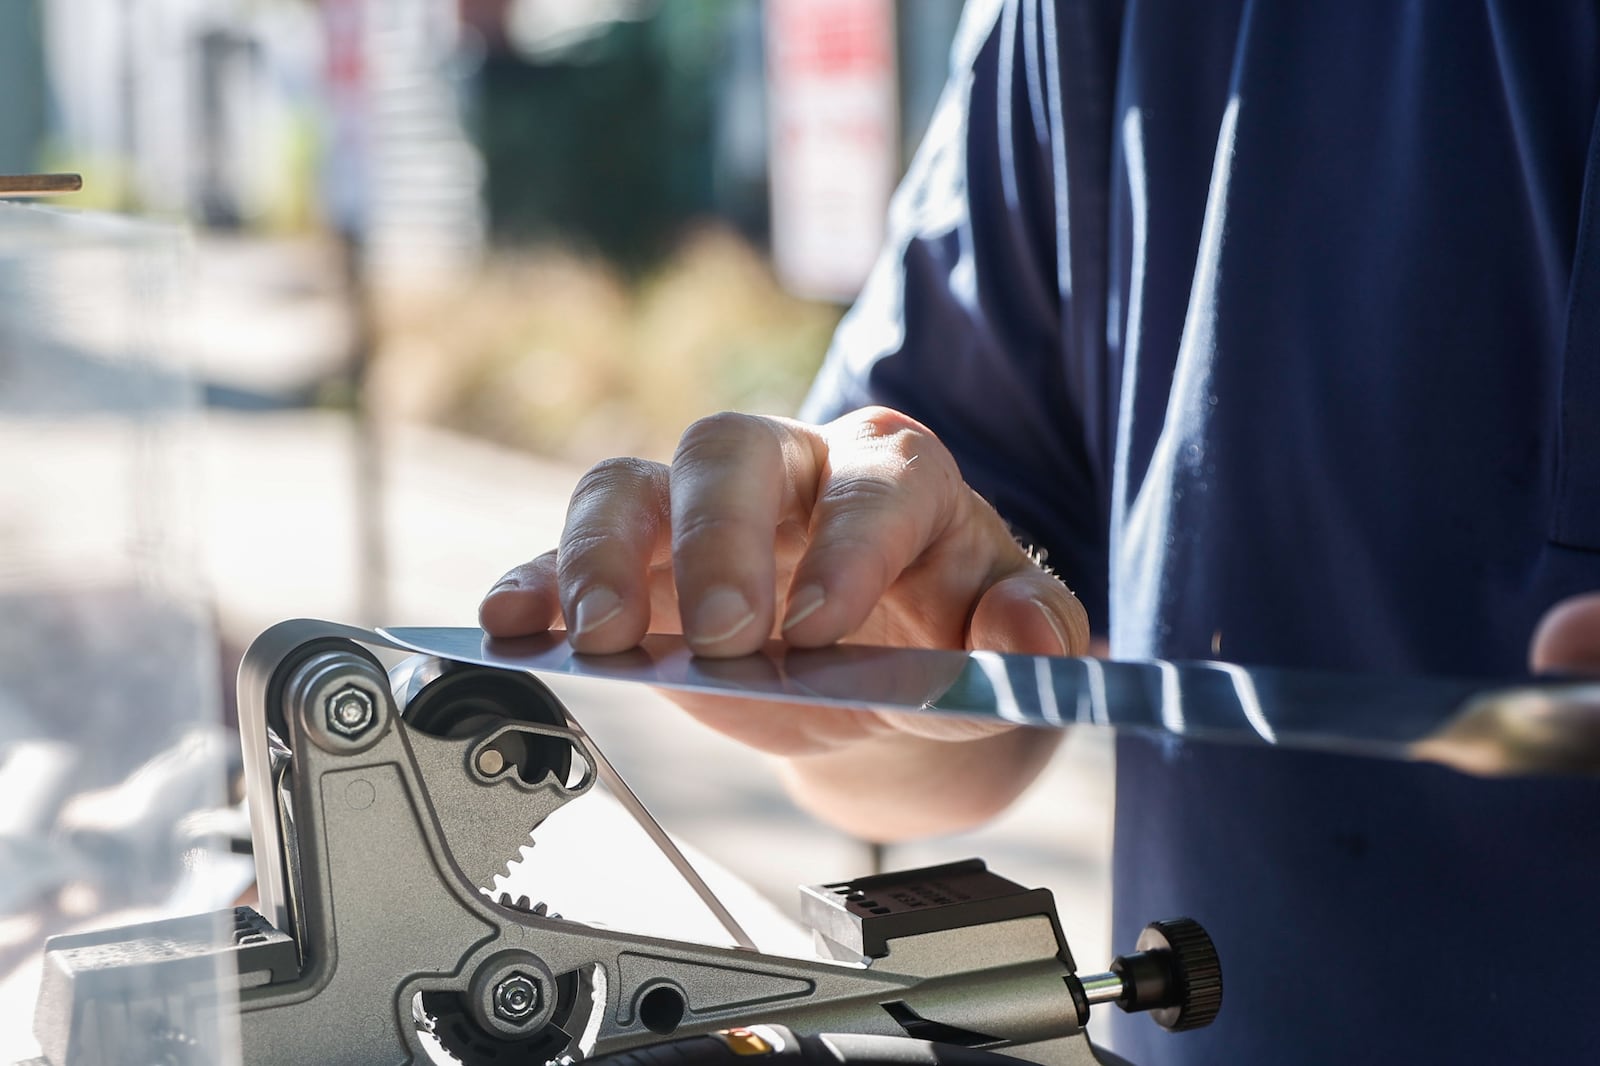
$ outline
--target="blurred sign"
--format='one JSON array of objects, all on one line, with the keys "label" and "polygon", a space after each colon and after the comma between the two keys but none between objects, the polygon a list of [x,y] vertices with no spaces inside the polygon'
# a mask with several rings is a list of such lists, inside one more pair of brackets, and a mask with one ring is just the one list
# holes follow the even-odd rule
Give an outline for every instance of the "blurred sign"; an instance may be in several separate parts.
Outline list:
[{"label": "blurred sign", "polygon": [[482,165],[465,126],[462,24],[458,0],[322,0],[331,124],[325,187],[327,213],[336,229],[361,241],[364,264],[377,286],[453,284],[476,264],[483,248],[484,220],[480,197]]},{"label": "blurred sign", "polygon": [[770,110],[772,234],[775,263],[785,286],[803,295],[842,301],[855,298],[881,247],[888,203],[898,171],[895,28],[893,0],[767,0],[768,97]]},{"label": "blurred sign", "polygon": [[326,48],[326,77],[329,125],[324,185],[325,210],[334,228],[347,236],[364,236],[367,223],[367,196],[370,125],[366,52],[366,0],[324,0],[322,7]]}]

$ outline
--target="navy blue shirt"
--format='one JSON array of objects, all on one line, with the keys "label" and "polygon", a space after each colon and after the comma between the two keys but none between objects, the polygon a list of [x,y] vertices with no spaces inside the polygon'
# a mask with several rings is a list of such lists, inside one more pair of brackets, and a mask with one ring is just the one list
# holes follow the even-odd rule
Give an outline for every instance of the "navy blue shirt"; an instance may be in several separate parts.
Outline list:
[{"label": "navy blue shirt", "polygon": [[[871,402],[919,417],[951,447],[968,478],[1077,591],[1118,657],[1208,658],[1335,669],[1509,675],[1523,671],[1532,627],[1552,603],[1600,587],[1600,9],[1594,2],[1022,1],[974,5],[964,20],[945,97],[891,212],[891,245],[838,335],[806,408],[817,419]],[[1113,897],[1119,947],[1149,918],[1191,913],[1211,928],[1224,956],[1228,1002],[1211,1030],[1171,1037],[1138,1018],[1117,1030],[1118,1049],[1143,1063],[1600,1062],[1600,785],[1571,781],[1490,782],[1439,769],[1331,756],[1120,740]]]}]

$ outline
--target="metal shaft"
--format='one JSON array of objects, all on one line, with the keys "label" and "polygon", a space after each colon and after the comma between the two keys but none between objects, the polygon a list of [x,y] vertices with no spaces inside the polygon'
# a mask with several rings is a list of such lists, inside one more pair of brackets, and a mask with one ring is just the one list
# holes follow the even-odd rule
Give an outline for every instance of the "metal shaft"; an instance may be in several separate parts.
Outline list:
[{"label": "metal shaft", "polygon": [[1123,997],[1126,989],[1122,977],[1114,971],[1079,977],[1087,1002],[1092,1005],[1115,1002]]}]

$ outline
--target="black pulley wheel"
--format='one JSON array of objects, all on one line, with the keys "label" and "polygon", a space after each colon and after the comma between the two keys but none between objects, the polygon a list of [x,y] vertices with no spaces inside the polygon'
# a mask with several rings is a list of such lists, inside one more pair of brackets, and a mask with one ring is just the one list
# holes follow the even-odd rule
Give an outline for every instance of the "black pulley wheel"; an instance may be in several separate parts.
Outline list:
[{"label": "black pulley wheel", "polygon": [[[408,700],[401,715],[409,726],[436,737],[468,737],[510,720],[559,727],[567,725],[564,711],[552,692],[533,676],[508,671],[445,663],[439,676],[429,681]],[[497,747],[524,782],[535,785],[548,770],[557,780],[565,780],[572,766],[572,746],[564,739],[523,732],[506,737]]]},{"label": "black pulley wheel", "polygon": [[451,992],[423,993],[422,1006],[430,1030],[441,1045],[461,1066],[494,1066],[507,1063],[526,1064],[551,1062],[572,1051],[580,1029],[593,1005],[591,984],[581,971],[572,971],[557,978],[555,984],[557,1003],[550,1022],[538,1030],[521,1037],[507,1037],[488,1032],[475,1020],[464,994]]}]

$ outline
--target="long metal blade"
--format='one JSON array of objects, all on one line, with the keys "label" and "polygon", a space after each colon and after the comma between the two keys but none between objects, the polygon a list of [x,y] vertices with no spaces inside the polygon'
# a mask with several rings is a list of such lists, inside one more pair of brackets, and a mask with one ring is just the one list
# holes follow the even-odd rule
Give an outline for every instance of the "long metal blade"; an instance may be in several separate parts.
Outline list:
[{"label": "long metal blade", "polygon": [[1600,682],[1489,685],[1480,680],[1308,672],[1211,662],[1120,661],[842,645],[819,649],[792,649],[776,641],[753,655],[732,659],[700,659],[679,636],[651,634],[634,650],[606,656],[576,654],[560,632],[509,640],[489,638],[476,628],[395,628],[380,631],[400,646],[441,658],[533,673],[629,681],[665,688],[752,699],[882,710],[947,713],[1044,727],[1097,726],[1194,740],[1259,744],[1441,762],[1487,775],[1600,774]]}]

